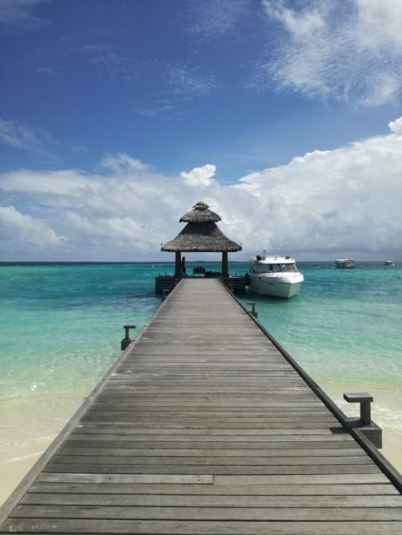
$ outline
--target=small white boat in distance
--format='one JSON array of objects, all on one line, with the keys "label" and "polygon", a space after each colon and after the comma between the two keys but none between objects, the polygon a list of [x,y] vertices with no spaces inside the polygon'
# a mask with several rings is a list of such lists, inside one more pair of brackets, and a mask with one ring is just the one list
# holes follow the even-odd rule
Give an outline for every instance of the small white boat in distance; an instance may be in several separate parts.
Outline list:
[{"label": "small white boat in distance", "polygon": [[335,266],[338,268],[347,269],[351,269],[355,268],[355,263],[353,259],[335,259]]},{"label": "small white boat in distance", "polygon": [[284,257],[276,256],[257,256],[249,260],[249,268],[246,277],[246,283],[249,287],[250,291],[263,295],[274,296],[284,298],[289,298],[297,294],[304,279],[303,274],[298,271],[295,260],[288,256]]},{"label": "small white boat in distance", "polygon": [[395,266],[395,264],[392,260],[388,260],[384,262],[384,265],[389,266]]}]

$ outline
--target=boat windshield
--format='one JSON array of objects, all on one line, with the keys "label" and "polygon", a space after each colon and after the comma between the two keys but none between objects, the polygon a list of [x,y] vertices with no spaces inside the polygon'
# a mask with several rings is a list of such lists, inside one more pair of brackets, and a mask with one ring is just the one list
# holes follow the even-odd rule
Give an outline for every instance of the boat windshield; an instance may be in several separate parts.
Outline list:
[{"label": "boat windshield", "polygon": [[286,272],[296,272],[297,270],[296,265],[294,264],[283,263],[281,264],[260,264],[258,265],[259,273],[265,273]]}]

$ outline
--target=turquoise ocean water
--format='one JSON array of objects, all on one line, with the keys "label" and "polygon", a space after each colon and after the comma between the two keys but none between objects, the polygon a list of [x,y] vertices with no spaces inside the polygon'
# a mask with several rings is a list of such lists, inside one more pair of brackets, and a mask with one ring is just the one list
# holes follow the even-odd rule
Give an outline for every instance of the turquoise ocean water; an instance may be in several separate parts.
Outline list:
[{"label": "turquoise ocean water", "polygon": [[[4,460],[23,453],[17,451],[17,442],[35,440],[33,429],[37,432],[38,449],[42,436],[53,436],[118,357],[124,324],[138,324],[137,333],[162,302],[154,292],[154,276],[173,272],[173,264],[55,264],[43,265],[0,265],[0,312],[1,316],[0,385],[0,428],[2,435],[0,442]],[[379,417],[390,427],[402,429],[402,263],[396,263],[396,267],[386,267],[381,263],[357,263],[356,270],[339,270],[331,263],[302,263],[297,264],[304,274],[305,282],[299,294],[289,301],[253,296],[252,300],[257,302],[258,319],[280,343],[318,383],[329,387],[331,395],[341,398],[341,392],[358,388],[365,390],[376,389],[384,393],[384,399],[378,407]],[[231,274],[244,274],[248,264],[231,262]],[[220,270],[220,264],[207,263],[208,271]],[[250,294],[239,298],[244,304],[250,300]],[[189,274],[195,264],[187,263]],[[39,425],[33,425],[34,419],[43,420]]]}]

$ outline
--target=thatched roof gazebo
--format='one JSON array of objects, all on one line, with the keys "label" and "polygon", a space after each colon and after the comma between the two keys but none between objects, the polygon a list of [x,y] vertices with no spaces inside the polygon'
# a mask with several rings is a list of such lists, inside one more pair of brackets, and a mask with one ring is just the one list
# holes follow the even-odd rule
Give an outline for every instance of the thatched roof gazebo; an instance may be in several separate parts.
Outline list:
[{"label": "thatched roof gazebo", "polygon": [[221,220],[219,215],[211,211],[205,202],[199,202],[193,206],[193,210],[187,213],[180,218],[180,222],[186,222],[187,224],[177,237],[161,247],[161,251],[175,252],[175,277],[181,277],[181,252],[222,252],[222,273],[223,277],[229,277],[228,266],[228,252],[236,252],[242,250],[242,246],[227,238],[218,227],[216,223]]}]

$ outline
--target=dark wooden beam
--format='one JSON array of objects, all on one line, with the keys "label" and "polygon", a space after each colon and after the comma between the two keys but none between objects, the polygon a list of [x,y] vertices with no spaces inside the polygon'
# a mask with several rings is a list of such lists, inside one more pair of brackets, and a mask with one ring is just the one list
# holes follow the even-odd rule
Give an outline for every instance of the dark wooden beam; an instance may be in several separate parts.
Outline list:
[{"label": "dark wooden beam", "polygon": [[224,278],[229,277],[228,260],[228,253],[227,251],[223,251],[222,254],[222,275]]},{"label": "dark wooden beam", "polygon": [[176,251],[175,254],[175,277],[177,278],[181,278],[181,253],[180,251]]}]

